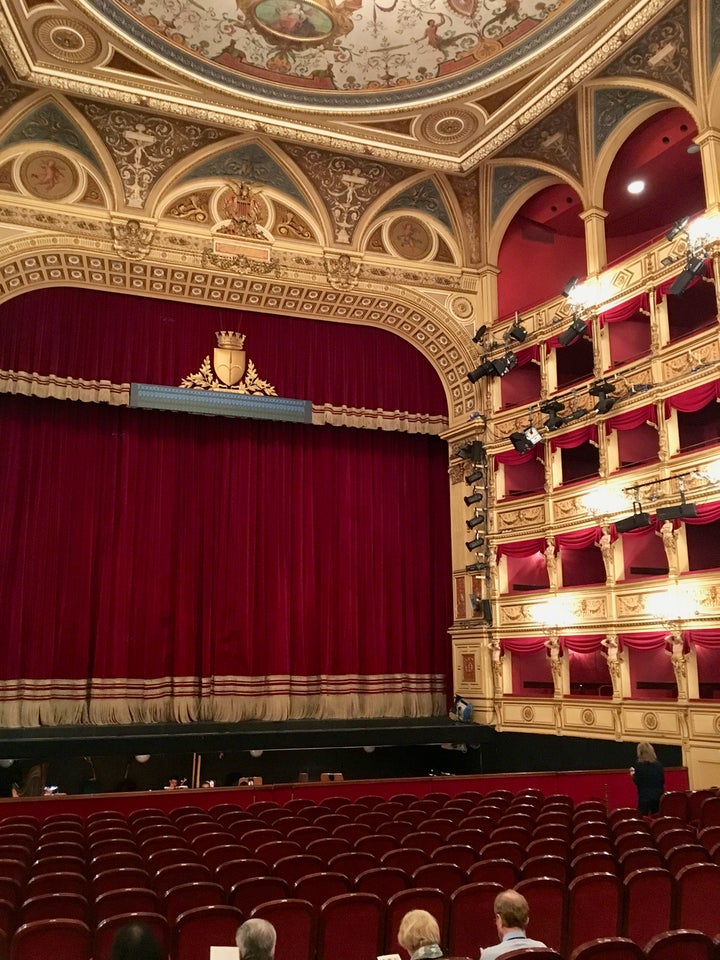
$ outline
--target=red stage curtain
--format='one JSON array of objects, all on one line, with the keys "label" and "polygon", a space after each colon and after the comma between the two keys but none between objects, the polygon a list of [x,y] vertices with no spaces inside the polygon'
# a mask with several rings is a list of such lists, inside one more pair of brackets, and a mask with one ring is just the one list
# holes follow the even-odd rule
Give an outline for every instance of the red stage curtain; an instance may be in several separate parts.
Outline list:
[{"label": "red stage curtain", "polygon": [[497,549],[498,558],[504,555],[512,557],[529,557],[536,553],[544,550],[546,546],[546,540],[543,538],[511,542],[498,544]]},{"label": "red stage curtain", "polygon": [[544,649],[547,636],[542,637],[504,638],[502,641],[503,650],[516,654],[524,654],[536,653]]},{"label": "red stage curtain", "polygon": [[578,447],[585,443],[590,442],[597,443],[598,433],[596,424],[592,424],[563,435],[551,437],[550,446],[553,452],[558,449],[570,449]]},{"label": "red stage curtain", "polygon": [[604,635],[594,635],[588,636],[578,635],[560,636],[560,642],[562,646],[574,652],[586,654],[601,649],[601,642],[604,638]]},{"label": "red stage curtain", "polygon": [[187,416],[6,396],[0,399],[0,423],[4,449],[0,469],[5,508],[0,515],[0,539],[5,545],[0,573],[0,611],[6,638],[0,653],[0,715],[5,724],[90,720],[223,719],[422,714],[442,709],[449,654],[446,630],[453,617],[447,571],[451,567],[446,444],[436,437]]},{"label": "red stage curtain", "polygon": [[665,400],[665,419],[669,418],[673,409],[685,412],[696,412],[720,397],[720,380],[713,381],[672,396]]},{"label": "red stage curtain", "polygon": [[630,318],[639,312],[649,313],[649,297],[647,293],[642,293],[602,312],[599,316],[600,327],[602,327],[607,323],[621,322]]},{"label": "red stage curtain", "polygon": [[657,424],[657,409],[655,404],[648,404],[642,407],[619,414],[609,418],[605,422],[605,429],[608,434],[613,430],[621,431],[634,429],[646,423]]},{"label": "red stage curtain", "polygon": [[36,290],[4,303],[0,317],[0,369],[96,380],[178,385],[184,377],[197,372],[205,356],[213,354],[216,330],[236,330],[246,335],[245,350],[261,377],[273,384],[279,396],[333,404],[447,415],[447,403],[441,383],[428,361],[406,340],[387,330],[363,326],[245,312],[202,304],[183,303],[71,288]]},{"label": "red stage curtain", "polygon": [[668,631],[642,632],[644,633],[635,632],[618,634],[618,638],[622,646],[637,650],[653,650],[663,648],[669,635]]},{"label": "red stage curtain", "polygon": [[601,526],[594,526],[589,528],[561,533],[555,534],[555,541],[558,548],[574,550],[586,548],[597,542],[602,534]]}]

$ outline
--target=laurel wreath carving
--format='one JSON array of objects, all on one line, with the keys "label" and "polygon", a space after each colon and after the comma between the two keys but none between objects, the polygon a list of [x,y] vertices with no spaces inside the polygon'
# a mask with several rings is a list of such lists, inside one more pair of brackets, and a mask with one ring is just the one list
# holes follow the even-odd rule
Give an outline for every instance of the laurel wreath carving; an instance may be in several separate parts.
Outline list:
[{"label": "laurel wreath carving", "polygon": [[227,386],[216,378],[208,354],[202,363],[197,373],[188,376],[182,380],[180,386],[184,388],[202,389],[214,391],[231,392],[246,395],[256,395],[277,396],[275,388],[267,381],[260,378],[252,360],[247,361],[247,371],[244,379],[234,386]]}]

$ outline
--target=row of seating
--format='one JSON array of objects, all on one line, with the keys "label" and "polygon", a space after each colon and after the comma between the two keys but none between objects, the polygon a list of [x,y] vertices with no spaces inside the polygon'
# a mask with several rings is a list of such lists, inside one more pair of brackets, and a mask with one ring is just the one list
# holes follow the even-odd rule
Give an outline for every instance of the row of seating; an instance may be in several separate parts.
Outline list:
[{"label": "row of seating", "polygon": [[[627,938],[613,937],[595,939],[576,948],[570,956],[568,960],[720,960],[720,936],[713,939],[698,931],[688,930],[665,931],[653,938],[644,948]],[[562,960],[559,953],[550,949],[535,948],[510,952],[504,955],[506,960]]]}]

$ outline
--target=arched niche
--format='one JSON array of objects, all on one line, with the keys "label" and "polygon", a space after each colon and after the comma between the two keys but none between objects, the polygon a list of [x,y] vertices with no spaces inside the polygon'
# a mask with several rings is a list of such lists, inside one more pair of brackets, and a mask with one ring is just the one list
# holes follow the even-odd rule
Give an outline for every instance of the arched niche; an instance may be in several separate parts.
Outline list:
[{"label": "arched niche", "polygon": [[[605,231],[608,263],[615,263],[663,235],[677,219],[703,211],[706,205],[701,156],[693,140],[697,134],[696,122],[682,107],[672,107],[655,113],[637,126],[618,149],[608,172],[603,195],[603,207],[608,213],[605,223]],[[627,188],[632,182],[643,183],[643,190],[632,194]]]},{"label": "arched niche", "polygon": [[586,257],[584,224],[580,216],[583,209],[582,201],[575,189],[566,183],[557,183],[544,187],[530,197],[514,215],[505,232],[498,254],[498,316],[505,317],[516,311],[522,311],[557,296],[570,276],[586,276]]}]

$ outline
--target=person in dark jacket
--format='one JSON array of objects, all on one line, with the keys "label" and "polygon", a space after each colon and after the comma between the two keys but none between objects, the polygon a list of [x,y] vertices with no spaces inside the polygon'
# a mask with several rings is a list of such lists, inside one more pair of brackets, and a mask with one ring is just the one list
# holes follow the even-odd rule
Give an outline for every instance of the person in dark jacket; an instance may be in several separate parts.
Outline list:
[{"label": "person in dark jacket", "polygon": [[635,767],[630,771],[638,792],[638,811],[644,815],[658,813],[660,798],[664,790],[664,770],[657,757],[652,745],[647,742],[640,742],[637,748],[637,762]]}]

